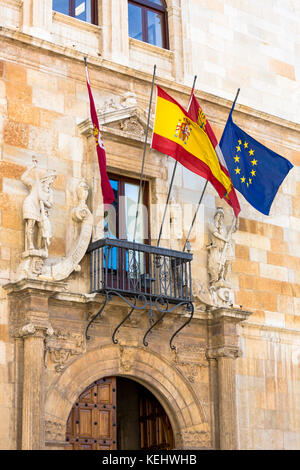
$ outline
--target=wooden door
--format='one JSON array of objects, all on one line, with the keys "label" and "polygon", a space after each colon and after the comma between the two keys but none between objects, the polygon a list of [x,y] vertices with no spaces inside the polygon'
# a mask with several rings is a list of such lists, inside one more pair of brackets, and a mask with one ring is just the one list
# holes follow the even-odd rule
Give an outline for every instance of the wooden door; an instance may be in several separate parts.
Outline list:
[{"label": "wooden door", "polygon": [[142,450],[170,450],[174,448],[174,440],[172,428],[168,416],[156,398],[149,392],[145,389],[143,389],[139,399],[140,420],[140,444]]},{"label": "wooden door", "polygon": [[108,377],[95,382],[86,389],[80,396],[72,409],[68,419],[66,439],[69,444],[66,448],[68,450],[117,450],[116,398],[117,394],[116,383],[116,377]]}]

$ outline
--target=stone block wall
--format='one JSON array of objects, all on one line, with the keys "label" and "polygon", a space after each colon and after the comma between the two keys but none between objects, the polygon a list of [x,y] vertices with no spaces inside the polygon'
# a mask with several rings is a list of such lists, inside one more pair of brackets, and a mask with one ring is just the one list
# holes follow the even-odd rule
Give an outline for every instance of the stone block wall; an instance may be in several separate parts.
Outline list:
[{"label": "stone block wall", "polygon": [[[235,235],[235,257],[232,275],[235,294],[235,304],[253,312],[245,324],[239,328],[242,357],[236,358],[239,446],[246,449],[281,448],[300,448],[299,384],[300,350],[300,267],[299,263],[300,243],[300,178],[299,127],[296,123],[298,74],[296,58],[297,45],[295,37],[297,2],[255,2],[186,0],[168,2],[171,25],[170,31],[172,51],[159,54],[158,82],[183,105],[187,105],[193,74],[198,73],[196,93],[218,137],[222,134],[231,102],[237,87],[242,89],[234,116],[236,123],[252,136],[291,161],[294,167],[282,185],[268,218],[257,212],[240,196],[242,210],[239,230]],[[0,69],[0,285],[13,281],[24,245],[24,227],[22,217],[22,203],[28,191],[19,179],[34,155],[38,158],[40,170],[56,169],[58,176],[54,184],[54,205],[51,215],[53,236],[49,255],[55,259],[66,255],[75,237],[70,215],[75,202],[74,189],[80,176],[86,177],[94,193],[87,202],[96,216],[101,199],[95,152],[90,140],[80,133],[78,124],[89,118],[89,106],[85,80],[82,49],[72,50],[59,43],[61,36],[47,43],[50,37],[30,36],[32,29],[21,31],[20,1],[0,2],[5,24],[1,31]],[[103,2],[107,7],[102,14],[105,21],[98,51],[93,52],[97,28],[86,28],[81,40],[89,42],[90,76],[96,105],[100,109],[108,98],[121,96],[127,90],[136,92],[139,106],[146,111],[150,92],[152,66],[156,58],[155,48],[118,40],[126,36],[126,22],[122,16],[122,32],[114,30],[113,43],[109,42],[112,13],[110,6]],[[0,413],[3,418],[0,423],[0,449],[16,448],[18,442],[17,427],[19,416],[17,383],[22,380],[21,358],[17,355],[5,290],[0,291]],[[194,256],[193,277],[200,285],[207,286],[207,227],[218,204],[225,208],[225,223],[231,224],[232,212],[225,202],[219,200],[213,188],[208,187],[191,240]],[[141,166],[142,144],[121,143],[104,135],[109,169],[138,178]],[[174,162],[152,152],[146,159],[145,175],[150,182],[152,201],[164,203]],[[173,197],[185,215],[185,204],[193,203],[190,220],[204,182],[180,167],[176,176]],[[199,372],[196,390],[203,398],[209,416],[213,393],[209,387],[208,369],[190,366],[192,352],[198,358],[197,347],[182,360],[187,379],[192,383],[195,369]],[[69,280],[70,289],[79,294],[89,290],[88,262],[85,258],[81,273],[72,274]],[[171,240],[163,239],[163,245],[182,250],[182,239]],[[51,17],[42,31],[51,30]],[[97,55],[102,46],[104,50],[104,60]],[[178,233],[187,234],[187,227],[182,226]],[[187,344],[189,336],[185,332],[183,344]],[[63,28],[58,14],[55,21]],[[70,37],[76,37],[76,26]],[[136,332],[129,329],[133,340]],[[11,28],[12,21],[19,30]],[[116,0],[122,11],[124,7]]]}]

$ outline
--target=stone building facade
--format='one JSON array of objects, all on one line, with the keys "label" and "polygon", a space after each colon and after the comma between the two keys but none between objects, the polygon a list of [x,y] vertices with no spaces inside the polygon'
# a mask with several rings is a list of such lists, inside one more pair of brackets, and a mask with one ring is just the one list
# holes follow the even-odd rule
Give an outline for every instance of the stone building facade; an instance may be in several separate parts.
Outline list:
[{"label": "stone building facade", "polygon": [[[296,118],[299,107],[299,45],[296,34],[299,23],[299,6],[297,0],[240,2],[236,0],[166,0],[168,48],[163,48],[128,36],[128,2],[124,0],[98,0],[97,25],[86,22],[52,9],[52,0],[0,0],[0,284],[0,449],[69,449],[67,421],[80,395],[93,384],[101,387],[103,379],[116,377],[120,398],[128,383],[135,383],[157,400],[168,418],[173,438],[172,449],[300,449],[300,260],[300,190],[299,123]],[[232,262],[230,300],[210,297],[207,265],[209,229],[217,207],[223,207],[226,227],[232,222],[232,210],[208,185],[190,241],[192,249],[193,319],[180,331],[191,315],[185,308],[172,309],[144,340],[149,327],[149,315],[140,307],[116,330],[132,307],[120,296],[109,297],[101,315],[97,316],[105,301],[105,295],[91,292],[89,242],[103,239],[103,210],[99,171],[91,122],[84,64],[85,55],[88,60],[89,74],[107,156],[108,173],[140,182],[153,66],[157,66],[156,82],[183,105],[187,106],[194,75],[197,74],[196,95],[220,139],[237,87],[242,88],[234,114],[235,122],[252,136],[290,161],[294,167],[283,183],[273,204],[270,216],[263,216],[240,197],[241,211],[238,230],[233,234],[234,258]],[[45,255],[25,249],[24,201],[30,192],[20,178],[31,165],[33,155],[38,162],[35,174],[39,180],[50,170],[55,170],[56,176],[52,183],[53,203],[50,209],[51,242]],[[201,178],[178,165],[168,214],[161,242],[162,247],[181,253],[204,182]],[[151,244],[155,245],[175,161],[151,149],[149,133],[144,170],[150,210],[149,221]],[[94,441],[98,448],[133,448],[126,441],[126,437],[106,439],[100,433]],[[110,429],[116,417],[112,406],[106,425]],[[155,322],[161,311],[158,303],[153,311]],[[150,128],[153,124],[155,104],[153,99]],[[170,339],[175,332],[174,347],[170,349]],[[86,447],[94,445],[87,437]]]}]

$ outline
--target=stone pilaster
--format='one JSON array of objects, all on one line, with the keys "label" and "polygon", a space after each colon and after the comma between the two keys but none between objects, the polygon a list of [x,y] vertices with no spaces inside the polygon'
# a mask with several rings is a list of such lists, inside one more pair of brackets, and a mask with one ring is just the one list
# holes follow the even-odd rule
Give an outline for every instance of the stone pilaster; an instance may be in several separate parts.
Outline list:
[{"label": "stone pilaster", "polygon": [[207,355],[208,359],[217,361],[217,372],[214,376],[217,383],[213,384],[217,391],[215,399],[215,408],[217,416],[218,429],[216,429],[216,436],[215,441],[222,450],[238,450],[238,437],[237,426],[238,420],[237,413],[236,390],[236,359],[240,354],[238,343],[237,324],[242,321],[245,321],[251,313],[242,310],[221,308],[211,311],[209,321],[209,346],[207,350]]},{"label": "stone pilaster", "polygon": [[182,38],[183,30],[182,21],[181,19],[182,11],[178,1],[176,2],[172,2],[172,6],[167,9],[168,19],[169,45],[171,51],[174,51],[175,55],[175,59],[173,62],[173,73],[177,81],[182,81],[184,74],[184,70],[183,66],[185,58],[183,54]]},{"label": "stone pilaster", "polygon": [[21,427],[18,431],[19,439],[18,444],[22,450],[38,450],[43,449],[45,440],[44,409],[45,386],[44,382],[45,364],[45,338],[53,333],[49,320],[48,299],[59,291],[63,291],[64,283],[44,282],[33,280],[23,280],[15,283],[8,284],[3,287],[7,290],[10,307],[10,319],[18,350],[22,350],[22,358],[17,359],[19,363],[17,367],[22,369],[22,381],[19,385],[17,409],[20,409]]},{"label": "stone pilaster", "polygon": [[47,334],[51,334],[51,328],[43,327],[36,327],[33,323],[25,325],[21,330],[19,334],[23,336],[24,346],[24,374],[22,400],[22,450],[39,450],[43,448],[44,444],[44,402],[43,398],[44,392],[44,341]]},{"label": "stone pilaster", "polygon": [[51,39],[52,15],[52,0],[23,0],[23,31],[24,33],[36,36],[42,39],[49,40]]}]

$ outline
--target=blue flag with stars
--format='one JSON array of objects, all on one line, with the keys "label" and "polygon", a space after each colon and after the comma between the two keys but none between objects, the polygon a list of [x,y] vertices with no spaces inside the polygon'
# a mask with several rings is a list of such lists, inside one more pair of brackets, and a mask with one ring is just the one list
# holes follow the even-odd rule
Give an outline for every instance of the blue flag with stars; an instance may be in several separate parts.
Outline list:
[{"label": "blue flag with stars", "polygon": [[220,147],[226,162],[233,185],[245,198],[252,206],[265,215],[269,215],[271,206],[277,192],[281,184],[293,165],[286,159],[266,147],[251,137],[234,123],[232,119],[232,108],[225,127],[220,143]]}]

